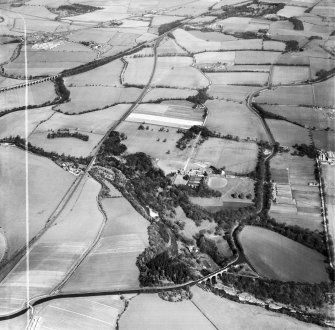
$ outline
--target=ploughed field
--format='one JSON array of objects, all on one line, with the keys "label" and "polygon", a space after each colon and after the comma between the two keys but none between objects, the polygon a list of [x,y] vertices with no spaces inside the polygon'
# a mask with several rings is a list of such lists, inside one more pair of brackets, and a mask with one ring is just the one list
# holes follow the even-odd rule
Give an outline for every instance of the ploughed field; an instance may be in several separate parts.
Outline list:
[{"label": "ploughed field", "polygon": [[325,266],[325,256],[303,245],[272,231],[259,227],[245,226],[239,235],[238,239],[243,249],[244,253],[249,261],[259,274],[268,278],[286,281],[317,283],[328,280],[328,275]]}]

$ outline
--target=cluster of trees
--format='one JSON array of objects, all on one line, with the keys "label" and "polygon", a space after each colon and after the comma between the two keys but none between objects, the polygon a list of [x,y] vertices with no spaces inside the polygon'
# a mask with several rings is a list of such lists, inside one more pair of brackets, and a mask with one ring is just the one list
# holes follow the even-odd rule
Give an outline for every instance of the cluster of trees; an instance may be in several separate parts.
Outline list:
[{"label": "cluster of trees", "polygon": [[120,142],[126,138],[124,134],[116,131],[111,131],[108,137],[104,142],[100,150],[99,154],[104,156],[104,157],[112,155],[118,156],[125,152],[128,148],[123,144]]},{"label": "cluster of trees", "polygon": [[[201,126],[193,126],[187,130],[183,132],[183,136],[176,142],[176,147],[182,150],[184,150],[187,146],[188,143],[193,139],[200,133],[202,129]],[[182,131],[180,130],[176,131],[178,132],[178,133]]]},{"label": "cluster of trees", "polygon": [[300,50],[299,43],[295,40],[289,40],[284,43],[286,43],[285,52],[296,52]]},{"label": "cluster of trees", "polygon": [[156,256],[146,263],[146,273],[141,272],[139,278],[141,286],[148,286],[159,285],[162,280],[166,279],[176,284],[185,283],[191,279],[191,275],[188,268],[186,264],[182,262],[179,258],[171,258],[166,250]]},{"label": "cluster of trees", "polygon": [[313,144],[308,145],[304,144],[299,144],[301,145],[296,144],[292,146],[297,150],[293,152],[292,155],[297,155],[302,157],[306,155],[308,157],[312,159],[314,159],[316,158],[318,154],[317,150]]},{"label": "cluster of trees", "polygon": [[294,30],[300,30],[300,31],[304,30],[304,26],[301,20],[300,20],[295,17],[291,17],[287,19],[289,20],[292,24],[293,22]]},{"label": "cluster of trees", "polygon": [[182,24],[182,20],[178,20],[169,23],[163,24],[159,26],[158,31],[159,35],[161,35],[181,25]]},{"label": "cluster of trees", "polygon": [[222,194],[219,191],[209,188],[207,184],[203,181],[206,179],[202,178],[199,185],[196,187],[192,187],[185,185],[177,185],[178,189],[184,192],[189,196],[194,197],[201,197],[205,198],[214,197],[221,197]]},{"label": "cluster of trees", "polygon": [[83,14],[95,11],[96,10],[101,9],[101,8],[88,5],[87,5],[76,3],[68,5],[69,4],[62,5],[57,8],[58,11],[65,11],[69,13],[67,14]]},{"label": "cluster of trees", "polygon": [[69,155],[65,155],[64,153],[60,155],[54,152],[48,152],[41,148],[32,145],[28,141],[27,147],[26,149],[26,144],[25,139],[24,139],[19,136],[15,136],[17,137],[13,137],[5,138],[0,140],[0,143],[10,143],[14,144],[19,148],[25,150],[27,149],[28,151],[38,155],[43,156],[49,158],[53,160],[59,160],[65,162],[71,162],[75,164],[81,164],[88,165],[90,162],[92,158],[90,157],[76,157]]},{"label": "cluster of trees", "polygon": [[197,237],[196,238],[197,246],[199,247],[200,251],[207,254],[213,259],[216,264],[222,267],[226,262],[227,258],[219,252],[218,248],[215,242],[215,241],[205,237],[203,234],[199,233]]},{"label": "cluster of trees", "polygon": [[276,280],[270,280],[257,278],[253,279],[248,277],[236,276],[231,274],[223,273],[220,277],[224,284],[232,286],[238,290],[252,294],[257,298],[263,300],[272,299],[276,302],[291,305],[298,306],[296,307],[307,306],[313,308],[320,307],[331,298],[328,297],[327,293],[332,292],[332,284],[324,282],[317,284],[287,282],[283,282]]},{"label": "cluster of trees", "polygon": [[72,133],[67,129],[65,130],[57,130],[56,132],[52,132],[47,134],[47,138],[50,139],[66,137],[71,137],[79,139],[84,141],[88,141],[90,136],[82,134],[78,132],[72,132]]},{"label": "cluster of trees", "polygon": [[194,96],[189,96],[186,100],[193,103],[198,104],[203,104],[210,98],[207,93],[207,90],[206,89],[202,89],[198,90],[198,92],[199,93]]},{"label": "cluster of trees", "polygon": [[57,94],[59,98],[59,102],[65,102],[69,101],[70,97],[70,92],[65,86],[63,78],[60,76],[56,78],[54,82],[55,82],[55,86],[56,94]]}]

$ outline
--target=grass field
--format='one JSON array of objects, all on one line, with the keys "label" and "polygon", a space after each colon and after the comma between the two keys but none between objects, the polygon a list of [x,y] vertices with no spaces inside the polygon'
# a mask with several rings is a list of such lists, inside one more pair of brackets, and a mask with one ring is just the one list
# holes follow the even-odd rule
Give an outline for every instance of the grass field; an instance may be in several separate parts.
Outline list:
[{"label": "grass field", "polygon": [[[55,88],[53,82],[46,82],[44,83],[26,87],[28,88],[28,105],[41,105],[48,101],[53,101],[57,96],[55,92]],[[0,112],[6,110],[25,106],[26,102],[25,101],[25,88],[19,88],[0,93]]]},{"label": "grass field", "polygon": [[263,86],[267,84],[268,80],[268,73],[262,72],[222,72],[218,73],[207,73],[207,75],[214,85],[244,85]]},{"label": "grass field", "polygon": [[243,248],[245,254],[250,262],[260,274],[269,278],[284,281],[290,281],[316,283],[327,281],[328,277],[324,263],[325,257],[319,253],[281,235],[266,229],[259,227],[246,226],[239,235],[239,239]]},{"label": "grass field", "polygon": [[[212,31],[206,32],[198,30],[190,30],[189,33],[197,38],[208,41],[219,41],[219,42],[236,40],[238,39],[230,35],[219,32],[210,32]],[[208,16],[204,16],[202,17],[197,18],[200,19],[212,19],[215,17],[209,18]]]},{"label": "grass field", "polygon": [[[25,202],[26,196],[24,187],[26,182],[25,169],[25,152],[13,147],[0,147],[0,178],[2,188],[0,196],[1,201],[0,205],[1,221],[0,226],[4,231],[8,246],[7,257],[11,257],[14,253],[25,245],[26,236],[25,223],[27,215]],[[48,218],[63,196],[73,181],[74,177],[70,174],[66,172],[46,158],[41,157],[29,154],[29,176],[28,180],[29,186],[29,237],[32,238],[37,232],[43,228]]]},{"label": "grass field", "polygon": [[309,67],[298,66],[294,67],[286,66],[273,66],[272,84],[276,85],[307,81],[309,78]]},{"label": "grass field", "polygon": [[166,329],[201,330],[214,330],[215,328],[190,301],[185,301],[173,303],[162,300],[155,294],[144,294],[138,296],[131,300],[130,304],[127,310],[120,319],[120,329],[129,330],[137,329],[138,330],[156,330],[157,328]]},{"label": "grass field", "polygon": [[174,40],[170,38],[167,38],[160,42],[160,43],[158,47],[157,48],[157,52],[158,56],[171,55],[184,55],[188,53],[178,45]]},{"label": "grass field", "polygon": [[281,314],[265,310],[264,308],[247,304],[242,304],[217,296],[210,292],[207,292],[196,286],[194,286],[190,291],[194,294],[192,300],[205,316],[215,325],[216,329],[224,330],[225,329],[235,330],[246,329],[263,329],[274,330],[281,329],[294,330],[298,329],[305,330],[321,330],[322,328],[316,325],[299,321],[294,318]]},{"label": "grass field", "polygon": [[198,147],[194,156],[194,162],[208,162],[212,165],[218,168],[222,168],[224,166],[227,171],[242,173],[248,173],[254,170],[256,165],[257,159],[258,148],[255,143],[239,142],[215,138],[210,138],[203,143]]},{"label": "grass field", "polygon": [[327,127],[335,129],[334,116],[333,111],[326,109],[319,110],[311,107],[286,106],[284,105],[269,105],[263,104],[262,107],[265,111],[284,117],[288,120],[297,123],[306,127],[321,129],[326,129]]},{"label": "grass field", "polygon": [[[88,157],[103,137],[104,135],[85,132],[81,133],[88,136],[90,140],[85,141],[75,138],[70,137],[47,139],[48,132],[35,132],[29,136],[29,142],[33,145],[41,148],[48,152],[55,152],[58,154],[62,154],[69,155],[77,157]],[[77,131],[71,131],[72,133]]]},{"label": "grass field", "polygon": [[243,102],[250,93],[259,89],[259,87],[249,86],[235,86],[223,85],[217,84],[219,85],[211,85],[208,92],[208,95],[211,96],[216,99],[231,100],[239,102]]},{"label": "grass field", "polygon": [[167,128],[163,132],[158,130],[163,126],[149,125],[143,125],[150,128],[147,130],[138,130],[139,123],[123,122],[118,128],[118,132],[123,132],[128,138],[122,142],[127,146],[127,150],[129,153],[142,152],[146,153],[155,159],[156,159],[158,166],[163,169],[166,173],[175,172],[179,169],[184,167],[189,153],[186,149],[182,151],[176,147],[176,142],[180,139],[181,135],[177,133],[177,128],[168,128],[169,132],[166,132]]},{"label": "grass field", "polygon": [[269,126],[271,131],[274,136],[275,140],[279,142],[281,145],[286,146],[291,148],[295,144],[305,144],[309,145],[311,142],[311,138],[309,137],[309,133],[307,129],[301,127],[290,123],[283,120],[270,119],[266,119],[266,121]]},{"label": "grass field", "polygon": [[55,108],[63,113],[76,114],[92,110],[110,106],[120,103],[130,103],[135,101],[139,97],[141,90],[137,88],[129,87],[130,88],[116,87],[103,87],[89,86],[85,87],[69,87],[70,93],[70,102],[64,103]]},{"label": "grass field", "polygon": [[[197,89],[206,87],[209,83],[205,76],[199,71],[191,66],[192,64],[192,57],[175,57],[159,57],[157,61],[157,65],[154,77],[151,84],[153,86],[165,87],[186,88]],[[145,57],[143,58],[127,58],[128,65],[124,75],[124,82],[128,84],[141,86],[146,85],[149,80],[153,67],[153,63],[154,59],[151,57]]]},{"label": "grass field", "polygon": [[197,64],[214,64],[219,62],[221,63],[234,64],[235,62],[235,51],[229,51],[227,52],[205,52],[197,54],[194,56]]},{"label": "grass field", "polygon": [[206,101],[206,105],[208,108],[208,117],[205,126],[212,130],[219,132],[225,135],[228,134],[236,135],[242,138],[256,138],[260,140],[266,140],[267,138],[265,131],[258,117],[253,114],[245,105],[232,102],[214,100]]},{"label": "grass field", "polygon": [[17,43],[11,43],[7,44],[1,45],[1,50],[2,48],[0,55],[0,64],[4,63],[5,62],[9,61],[15,49],[18,45]]},{"label": "grass field", "polygon": [[107,64],[94,69],[87,72],[68,77],[65,78],[65,84],[72,87],[93,85],[114,86],[120,86],[121,84],[120,76],[124,65],[121,60],[117,59],[117,60],[111,62]]},{"label": "grass field", "polygon": [[124,309],[125,302],[118,296],[104,296],[103,297],[69,298],[44,303],[36,307],[35,312],[38,319],[35,326],[35,330],[50,329],[58,329],[60,330],[75,329],[106,330],[115,329],[118,316]]},{"label": "grass field", "polygon": [[[70,203],[68,203],[62,213],[53,226],[49,228],[30,250],[29,257],[29,270],[27,275],[27,268],[26,257],[23,257],[8,276],[3,280],[0,286],[0,294],[2,301],[2,307],[1,312],[6,313],[17,309],[23,304],[27,297],[27,288],[28,284],[30,297],[34,297],[51,292],[54,287],[59,284],[74,263],[80,256],[94,239],[102,223],[103,218],[97,207],[96,197],[100,189],[100,184],[88,177],[81,185],[74,195]],[[56,175],[51,175],[48,172],[48,181],[51,178],[64,185]],[[42,180],[41,172],[38,172],[38,179]],[[49,194],[51,185],[47,186]],[[42,183],[48,182],[46,177]],[[39,199],[39,205],[44,205]],[[29,283],[26,282],[29,275]]]},{"label": "grass field", "polygon": [[334,108],[335,104],[335,93],[333,93],[333,92],[335,88],[335,77],[333,77],[323,82],[319,83],[313,85],[315,96],[316,101],[316,105],[326,107],[330,107]]},{"label": "grass field", "polygon": [[302,86],[278,87],[277,88],[262,92],[259,97],[256,98],[256,102],[261,103],[279,105],[312,106],[314,105],[313,93],[311,85],[304,85]]},{"label": "grass field", "polygon": [[71,277],[62,290],[64,292],[92,291],[97,290],[127,289],[139,287],[138,277],[139,271],[136,265],[137,256],[148,246],[147,229],[149,222],[136,212],[129,202],[124,197],[119,198],[108,198],[103,200],[102,204],[107,216],[107,222],[98,243],[88,256]]},{"label": "grass field", "polygon": [[127,121],[151,124],[160,125],[171,127],[188,128],[194,125],[202,125],[203,119],[203,110],[198,108],[194,109],[192,108],[193,104],[187,101],[179,101],[165,101],[159,104],[141,104],[131,113],[127,119]]},{"label": "grass field", "polygon": [[255,64],[259,65],[270,64],[274,63],[279,56],[280,56],[280,52],[264,51],[237,51],[236,54],[235,60],[235,64]]},{"label": "grass field", "polygon": [[30,109],[28,113],[28,120],[27,131],[26,133],[25,120],[26,114],[24,110],[11,113],[4,116],[0,117],[0,138],[3,138],[11,136],[18,136],[25,137],[27,132],[28,136],[41,121],[47,120],[54,112],[51,109],[51,107],[41,107],[43,108]]},{"label": "grass field", "polygon": [[335,151],[335,135],[334,131],[314,131],[312,132],[313,138],[313,140],[317,148],[327,150]]}]

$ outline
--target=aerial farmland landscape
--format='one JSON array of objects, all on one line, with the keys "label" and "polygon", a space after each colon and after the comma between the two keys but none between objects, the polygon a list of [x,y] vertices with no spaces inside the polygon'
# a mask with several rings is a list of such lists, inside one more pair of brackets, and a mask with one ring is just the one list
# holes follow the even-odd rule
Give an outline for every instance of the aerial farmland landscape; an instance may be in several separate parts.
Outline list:
[{"label": "aerial farmland landscape", "polygon": [[9,330],[213,330],[269,330],[335,329],[334,243],[335,237],[335,1],[329,0],[0,0],[0,329]]}]

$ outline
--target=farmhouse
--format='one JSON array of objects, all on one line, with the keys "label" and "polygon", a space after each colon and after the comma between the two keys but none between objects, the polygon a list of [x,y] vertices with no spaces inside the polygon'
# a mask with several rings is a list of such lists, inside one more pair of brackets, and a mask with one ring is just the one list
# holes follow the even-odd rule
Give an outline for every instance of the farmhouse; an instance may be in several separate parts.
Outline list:
[{"label": "farmhouse", "polygon": [[202,176],[192,175],[194,176],[190,176],[190,178],[187,184],[189,186],[193,188],[199,186],[202,178]]},{"label": "farmhouse", "polygon": [[319,159],[322,165],[323,164],[328,164],[335,165],[335,152],[330,151],[326,151],[320,150],[319,153]]}]

